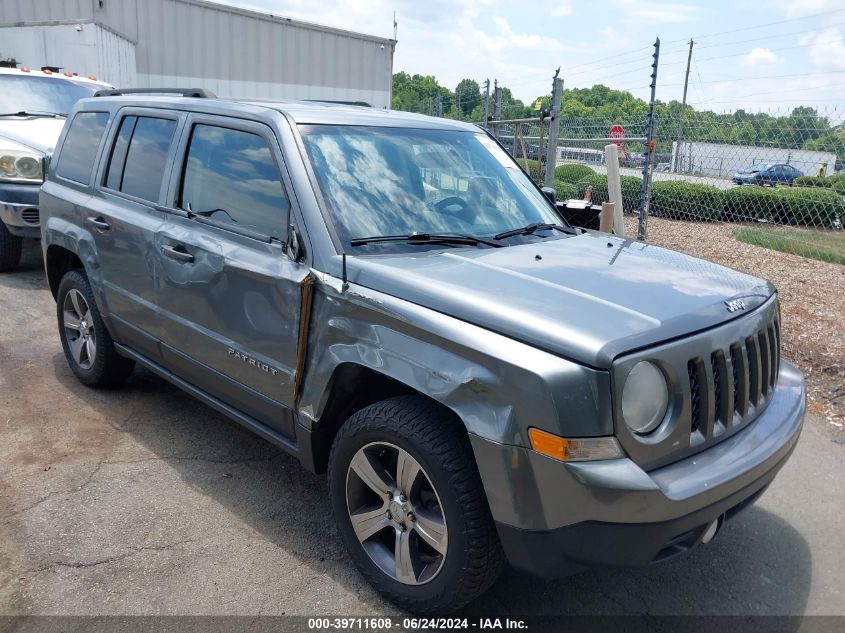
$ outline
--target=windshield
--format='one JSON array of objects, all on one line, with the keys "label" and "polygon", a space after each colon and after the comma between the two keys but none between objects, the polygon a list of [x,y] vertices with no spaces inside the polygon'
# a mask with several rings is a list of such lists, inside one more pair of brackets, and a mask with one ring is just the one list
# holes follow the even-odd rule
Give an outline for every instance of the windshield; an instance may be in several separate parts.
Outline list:
[{"label": "windshield", "polygon": [[92,96],[97,88],[68,80],[56,79],[37,76],[28,76],[23,75],[0,75],[0,113],[13,113],[23,111],[40,113],[45,112],[67,114],[76,102],[80,99]]},{"label": "windshield", "polygon": [[[562,224],[562,220],[512,159],[483,132],[355,126],[310,125],[300,127],[326,210],[344,247],[349,248],[351,238],[390,235],[405,235],[415,232],[437,234],[456,234],[487,237],[534,223]],[[402,241],[388,244],[368,244],[359,248],[383,251],[419,249]],[[560,236],[555,232],[547,235],[515,236],[502,244]]]}]

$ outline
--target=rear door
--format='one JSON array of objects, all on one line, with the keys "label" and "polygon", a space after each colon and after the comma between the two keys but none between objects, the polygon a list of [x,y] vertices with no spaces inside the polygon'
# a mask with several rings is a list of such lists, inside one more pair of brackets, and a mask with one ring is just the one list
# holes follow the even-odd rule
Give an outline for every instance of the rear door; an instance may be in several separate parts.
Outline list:
[{"label": "rear door", "polygon": [[292,438],[294,431],[291,414],[300,307],[300,283],[308,273],[306,267],[291,260],[284,252],[292,203],[291,190],[277,140],[270,128],[260,123],[203,115],[190,115],[180,147],[181,169],[171,188],[171,208],[156,237],[156,256],[162,271],[159,305],[163,311],[162,350],[167,366],[188,381]]},{"label": "rear door", "polygon": [[169,173],[174,158],[177,133],[184,115],[146,108],[127,108],[119,111],[113,124],[110,144],[106,147],[97,175],[98,189],[89,202],[84,219],[95,238],[102,277],[102,285],[112,326],[119,341],[153,359],[160,360],[156,338],[159,317],[156,312],[158,271],[154,248],[154,238],[164,220],[164,213],[157,209],[166,188],[165,174]]}]

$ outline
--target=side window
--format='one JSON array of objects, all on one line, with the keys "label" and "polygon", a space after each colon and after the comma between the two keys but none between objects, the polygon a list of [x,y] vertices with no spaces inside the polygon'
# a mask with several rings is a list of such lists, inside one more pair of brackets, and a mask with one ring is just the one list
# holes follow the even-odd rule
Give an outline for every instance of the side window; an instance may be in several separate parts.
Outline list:
[{"label": "side window", "polygon": [[179,203],[182,208],[224,223],[229,223],[273,237],[283,237],[286,233],[290,203],[270,148],[262,136],[249,132],[208,125],[198,124],[193,128],[185,166]]},{"label": "side window", "polygon": [[61,149],[55,173],[60,176],[86,185],[90,183],[90,178],[96,156],[97,150],[110,115],[105,112],[78,112],[73,119]]},{"label": "side window", "polygon": [[175,134],[176,124],[175,120],[138,116],[126,116],[122,121],[110,158],[105,184],[108,187],[139,198],[153,202],[158,200],[168,153]]},{"label": "side window", "polygon": [[122,120],[120,129],[110,157],[105,184],[108,188],[120,190],[124,172],[125,161],[131,137],[134,130],[137,119],[135,116],[127,116]]}]

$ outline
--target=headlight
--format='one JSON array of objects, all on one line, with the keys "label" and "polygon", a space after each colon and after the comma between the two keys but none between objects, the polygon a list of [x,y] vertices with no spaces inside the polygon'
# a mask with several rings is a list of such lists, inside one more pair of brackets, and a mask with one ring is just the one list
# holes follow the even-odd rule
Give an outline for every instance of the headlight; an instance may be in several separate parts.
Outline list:
[{"label": "headlight", "polygon": [[650,433],[660,425],[667,411],[669,398],[668,387],[664,374],[655,364],[647,361],[641,361],[634,366],[628,375],[623,389],[621,406],[623,418],[628,427],[635,433],[642,435]]},{"label": "headlight", "polygon": [[24,182],[43,182],[42,163],[43,157],[36,153],[18,150],[8,150],[0,147],[0,180],[10,180]]}]

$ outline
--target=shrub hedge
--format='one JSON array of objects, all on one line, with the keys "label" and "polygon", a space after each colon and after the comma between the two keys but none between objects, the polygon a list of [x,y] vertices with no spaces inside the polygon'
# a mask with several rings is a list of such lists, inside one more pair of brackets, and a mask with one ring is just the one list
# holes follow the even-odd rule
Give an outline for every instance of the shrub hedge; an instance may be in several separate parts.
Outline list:
[{"label": "shrub hedge", "polygon": [[574,198],[579,198],[577,184],[570,183],[555,179],[553,183],[556,195],[556,201],[563,201]]},{"label": "shrub hedge", "polygon": [[832,189],[841,194],[845,194],[845,174],[835,174],[827,177],[811,176],[802,176],[795,179],[794,184],[802,187],[825,188]]},{"label": "shrub hedge", "polygon": [[[608,193],[607,176],[593,173],[577,182],[578,192],[577,197],[582,198],[588,186],[592,186],[593,190],[591,199],[594,204],[600,204],[609,200]],[[623,212],[634,213],[637,208],[640,190],[642,185],[642,179],[631,176],[621,176],[621,190],[623,202]]]},{"label": "shrub hedge", "polygon": [[728,221],[754,221],[761,219],[776,221],[780,218],[779,201],[780,190],[772,188],[757,186],[740,186],[725,191],[725,202],[724,219]]},{"label": "shrub hedge", "polygon": [[775,190],[780,213],[779,218],[782,223],[823,227],[841,226],[841,222],[845,219],[845,199],[835,191],[823,188],[779,188]]},{"label": "shrub hedge", "polygon": [[558,180],[569,183],[576,184],[582,179],[596,174],[589,166],[577,163],[568,163],[555,167],[555,180]]},{"label": "shrub hedge", "polygon": [[724,191],[714,186],[680,181],[660,181],[653,183],[650,207],[652,215],[675,219],[690,219],[708,221],[720,220],[725,204],[725,198]]}]

